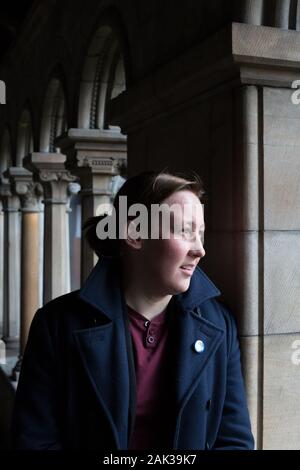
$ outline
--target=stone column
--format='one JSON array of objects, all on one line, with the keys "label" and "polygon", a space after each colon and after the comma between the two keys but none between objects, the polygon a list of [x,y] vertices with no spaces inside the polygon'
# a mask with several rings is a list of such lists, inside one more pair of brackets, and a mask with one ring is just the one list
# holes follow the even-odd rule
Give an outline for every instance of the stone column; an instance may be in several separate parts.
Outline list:
[{"label": "stone column", "polygon": [[264,8],[264,0],[238,0],[234,5],[237,21],[249,24],[257,25],[261,25],[263,20]]},{"label": "stone column", "polygon": [[56,297],[68,293],[70,288],[69,281],[70,277],[69,268],[69,253],[67,241],[68,233],[67,213],[68,199],[68,184],[75,181],[76,177],[66,170],[64,165],[66,159],[65,155],[57,153],[33,153],[24,159],[24,165],[34,173],[34,177],[36,181],[40,182],[44,189],[44,203],[45,207],[44,214],[44,303],[45,303]]},{"label": "stone column", "polygon": [[3,238],[4,230],[4,224],[3,207],[1,199],[0,200],[0,338],[2,337],[3,333],[3,329],[4,307],[4,298],[3,294],[4,290],[4,275],[3,277],[4,269],[4,236]]},{"label": "stone column", "polygon": [[1,196],[3,208],[3,246],[4,248],[2,261],[3,265],[3,336],[7,349],[14,349],[18,347],[19,343],[20,315],[20,286],[21,274],[20,251],[21,246],[20,241],[20,215],[19,210],[20,204],[18,196],[11,191],[10,182],[5,178],[1,178]]},{"label": "stone column", "polygon": [[[120,168],[126,158],[126,137],[117,132],[109,131],[103,131],[91,129],[69,129],[67,136],[56,140],[57,144],[67,156],[67,167],[75,174],[79,176],[81,188],[82,214],[82,224],[90,217],[97,215],[101,204],[110,203],[112,194],[111,189],[113,176],[119,174]],[[84,237],[82,237],[81,258],[81,278],[82,282],[86,279],[97,260],[96,255],[91,251],[86,242]]]},{"label": "stone column", "polygon": [[71,260],[70,237],[70,213],[72,212],[71,205],[71,198],[79,193],[79,192],[81,188],[79,184],[74,182],[70,182],[68,185],[67,190],[67,217],[66,240],[66,249],[68,254],[67,259],[67,270],[66,272],[67,276],[66,283],[68,292],[69,291],[71,290]]},{"label": "stone column", "polygon": [[21,250],[21,321],[20,344],[20,352],[19,359],[13,371],[12,377],[16,380],[18,379],[22,358],[26,344],[32,319],[39,306],[39,290],[38,286],[39,278],[39,208],[38,199],[41,194],[41,187],[33,182],[32,175],[29,171],[21,167],[10,167],[4,175],[9,178],[13,192],[18,195],[20,199],[22,223]]},{"label": "stone column", "polygon": [[39,202],[39,210],[40,208],[39,217],[39,305],[41,306],[43,305],[43,301],[44,279],[44,209],[43,198],[41,195]]}]

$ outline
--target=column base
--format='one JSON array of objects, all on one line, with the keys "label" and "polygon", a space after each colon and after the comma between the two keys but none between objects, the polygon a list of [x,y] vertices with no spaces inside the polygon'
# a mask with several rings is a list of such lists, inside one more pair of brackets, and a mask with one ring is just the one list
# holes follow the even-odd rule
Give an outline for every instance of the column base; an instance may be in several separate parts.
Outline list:
[{"label": "column base", "polygon": [[2,337],[2,339],[4,342],[7,350],[9,350],[18,349],[20,344],[20,338],[18,337]]}]

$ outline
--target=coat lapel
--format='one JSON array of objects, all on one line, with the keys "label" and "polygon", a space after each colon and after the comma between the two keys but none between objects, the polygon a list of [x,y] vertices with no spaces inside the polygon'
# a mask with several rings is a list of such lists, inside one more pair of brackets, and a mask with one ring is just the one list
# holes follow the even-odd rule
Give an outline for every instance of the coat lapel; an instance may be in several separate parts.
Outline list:
[{"label": "coat lapel", "polygon": [[119,272],[115,260],[101,259],[81,290],[79,296],[98,310],[107,317],[107,323],[102,326],[81,330],[74,332],[74,337],[85,371],[111,426],[118,449],[126,449],[128,444],[128,424],[129,402],[129,371],[127,346],[124,321],[124,300],[121,294]]},{"label": "coat lapel", "polygon": [[[185,406],[198,385],[206,367],[212,359],[214,355],[221,343],[225,332],[222,328],[202,317],[201,312],[201,305],[204,301],[219,295],[221,293],[214,285],[200,268],[197,268],[191,280],[190,287],[185,293],[175,296],[171,299],[172,305],[172,336],[176,342],[173,343],[174,359],[174,365],[173,369],[174,373],[175,405],[176,421],[174,439],[174,449],[177,449],[181,417]],[[195,349],[196,341],[201,341],[204,347],[203,351]]]},{"label": "coat lapel", "polygon": [[[173,318],[175,335],[177,345],[175,357],[175,381],[176,399],[178,414],[180,415],[185,405],[200,381],[202,373],[221,343],[224,334],[224,330],[208,321],[193,311],[183,309],[182,305],[177,305]],[[197,340],[204,347],[203,351],[196,351],[196,345]]]},{"label": "coat lapel", "polygon": [[127,449],[128,410],[129,402],[129,385],[127,355],[124,339],[120,333],[123,330],[117,328],[110,322],[109,324],[91,329],[78,331],[74,332],[75,339],[83,365],[93,388],[112,428],[117,447],[118,449]]}]

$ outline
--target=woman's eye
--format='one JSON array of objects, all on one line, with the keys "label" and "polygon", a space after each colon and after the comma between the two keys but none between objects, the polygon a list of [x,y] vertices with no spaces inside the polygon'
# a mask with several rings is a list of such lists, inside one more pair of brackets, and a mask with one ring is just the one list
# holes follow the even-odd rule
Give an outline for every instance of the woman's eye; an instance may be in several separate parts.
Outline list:
[{"label": "woman's eye", "polygon": [[[174,231],[175,234],[183,236],[186,238],[191,238],[191,237],[195,238],[196,236],[196,232],[194,232],[191,228],[187,228],[183,227]],[[204,233],[203,231],[199,231],[199,236],[202,244],[204,244]]]},{"label": "woman's eye", "polygon": [[192,231],[189,229],[182,229],[181,233],[187,236],[191,236],[192,235]]}]

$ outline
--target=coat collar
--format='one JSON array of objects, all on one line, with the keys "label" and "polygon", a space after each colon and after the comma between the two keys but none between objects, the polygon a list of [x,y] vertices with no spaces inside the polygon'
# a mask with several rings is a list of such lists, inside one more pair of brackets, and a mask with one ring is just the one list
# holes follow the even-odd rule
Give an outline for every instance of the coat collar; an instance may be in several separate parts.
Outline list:
[{"label": "coat collar", "polygon": [[[119,259],[102,256],[99,260],[79,292],[80,298],[87,302],[97,309],[102,311],[106,316],[112,320],[122,311],[122,306],[124,301],[121,286],[122,286],[121,271],[121,263]],[[174,295],[185,310],[191,310],[197,306],[199,306],[205,301],[209,299],[220,295],[220,291],[217,288],[201,269],[198,266],[195,270],[191,279],[189,288],[185,293]]]},{"label": "coat collar", "polygon": [[121,276],[120,261],[114,258],[102,256],[98,261],[85,282],[79,292],[79,297],[97,309],[103,312],[109,319],[114,320],[115,316],[119,314],[122,310],[122,292],[121,285],[122,281]]}]

